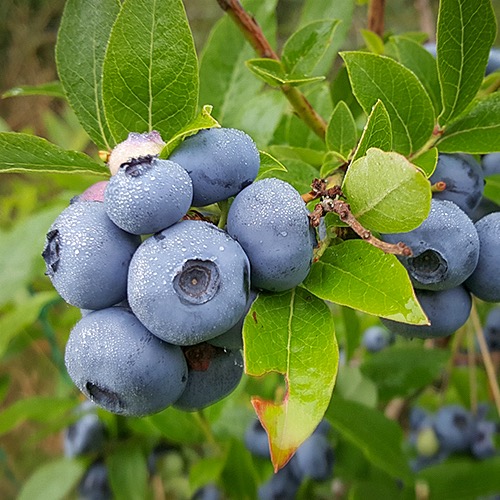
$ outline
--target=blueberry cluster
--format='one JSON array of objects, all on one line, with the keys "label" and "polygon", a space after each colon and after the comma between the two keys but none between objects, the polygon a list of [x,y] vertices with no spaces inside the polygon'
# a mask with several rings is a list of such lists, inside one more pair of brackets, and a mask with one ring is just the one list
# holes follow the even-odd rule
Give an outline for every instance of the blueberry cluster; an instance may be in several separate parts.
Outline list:
[{"label": "blueberry cluster", "polygon": [[434,415],[419,407],[412,408],[409,419],[410,429],[410,441],[416,449],[417,457],[411,462],[412,468],[416,471],[428,466],[442,462],[451,455],[462,454],[467,454],[479,460],[489,458],[497,454],[495,441],[498,430],[498,424],[486,418],[488,406],[480,405],[475,415],[460,405],[456,404],[442,406]]},{"label": "blueberry cluster", "polygon": [[[94,403],[116,414],[139,416],[155,413],[171,405],[189,411],[206,407],[230,393],[242,377],[242,324],[258,289],[277,291],[293,288],[306,277],[312,261],[315,234],[309,223],[308,211],[299,193],[289,183],[273,178],[255,181],[260,165],[260,154],[251,138],[241,130],[213,127],[186,138],[168,159],[160,159],[159,154],[165,144],[157,133],[133,134],[111,152],[108,163],[112,176],[110,180],[95,184],[79,196],[59,215],[48,231],[43,252],[48,276],[64,300],[82,310],[82,318],[71,331],[65,353],[66,368],[75,385]],[[233,201],[227,214],[227,227],[219,228],[210,217],[219,202],[226,207],[228,198]]]},{"label": "blueberry cluster", "polygon": [[[302,482],[307,479],[320,482],[332,478],[334,461],[334,451],[329,441],[328,436],[331,427],[327,421],[323,420],[309,438],[302,443],[288,463],[259,488],[258,495],[259,500],[271,500],[295,498]],[[270,458],[270,451],[266,432],[258,420],[254,420],[247,429],[243,440],[247,448],[255,457]]]},{"label": "blueberry cluster", "polygon": [[479,163],[473,156],[461,154],[440,154],[435,171],[429,179],[434,188],[430,213],[426,220],[417,228],[409,232],[383,235],[384,240],[392,243],[403,242],[412,249],[413,256],[399,258],[408,271],[418,299],[430,322],[429,326],[418,326],[382,319],[383,324],[392,331],[407,337],[432,338],[449,336],[467,321],[472,306],[471,293],[483,301],[500,302],[500,254],[497,249],[500,238],[500,211],[478,215],[483,199],[485,177],[491,174],[496,159],[486,154]]}]

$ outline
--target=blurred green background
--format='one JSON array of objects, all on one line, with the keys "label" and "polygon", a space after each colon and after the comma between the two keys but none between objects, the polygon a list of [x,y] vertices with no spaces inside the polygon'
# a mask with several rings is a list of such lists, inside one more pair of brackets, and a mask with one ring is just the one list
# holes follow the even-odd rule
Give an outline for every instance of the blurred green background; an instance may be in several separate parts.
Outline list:
[{"label": "blurred green background", "polygon": [[[2,175],[0,185],[0,411],[18,400],[43,395],[66,394],[74,389],[65,376],[61,348],[71,327],[79,317],[78,309],[61,304],[44,275],[44,266],[40,254],[45,231],[70,198],[96,180],[82,176],[12,175]],[[1,0],[0,8],[0,94],[18,85],[36,85],[58,79],[53,58],[59,20],[65,0]],[[67,149],[84,150],[91,154],[96,153],[74,116],[60,99],[45,97],[0,98],[0,130],[26,131],[42,136]],[[61,434],[31,422],[19,426],[13,431],[3,435],[0,450],[0,498],[11,498],[36,466],[62,453]],[[439,0],[387,0],[386,31],[397,33],[408,31],[432,31]],[[197,49],[201,50],[210,30],[223,13],[215,0],[184,0],[194,34]],[[293,31],[303,0],[281,0],[278,8],[279,44]],[[348,44],[354,48],[362,43],[358,30],[366,26],[367,3],[360,2]],[[500,0],[493,0],[495,11],[500,19]],[[40,299],[45,306],[39,320]]]}]

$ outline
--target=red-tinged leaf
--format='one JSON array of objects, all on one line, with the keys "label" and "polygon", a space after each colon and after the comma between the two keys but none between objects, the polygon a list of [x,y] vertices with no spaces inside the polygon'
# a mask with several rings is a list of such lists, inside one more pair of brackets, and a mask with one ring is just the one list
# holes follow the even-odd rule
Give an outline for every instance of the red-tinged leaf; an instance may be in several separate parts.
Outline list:
[{"label": "red-tinged leaf", "polygon": [[278,372],[284,375],[286,386],[286,395],[279,404],[254,397],[252,403],[262,424],[268,433],[272,462],[276,471],[284,466],[293,455],[297,448],[309,437],[323,417],[330,400],[336,377],[338,366],[338,349],[331,312],[324,302],[302,288],[296,288],[290,291],[274,294],[260,294],[252,306],[244,325],[245,368],[248,375],[261,376],[270,372]]}]

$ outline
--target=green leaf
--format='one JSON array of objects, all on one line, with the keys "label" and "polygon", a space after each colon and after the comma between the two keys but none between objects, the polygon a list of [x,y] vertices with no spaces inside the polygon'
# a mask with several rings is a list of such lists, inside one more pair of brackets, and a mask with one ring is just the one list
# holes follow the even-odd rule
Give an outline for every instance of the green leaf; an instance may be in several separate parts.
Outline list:
[{"label": "green leaf", "polygon": [[25,328],[36,321],[43,306],[52,301],[56,300],[58,296],[56,292],[40,292],[15,305],[12,310],[3,313],[0,317],[0,332],[3,332],[0,336],[0,360],[4,355],[10,342],[14,338]]},{"label": "green leaf", "polygon": [[364,29],[362,29],[361,34],[366,45],[370,52],[381,55],[384,54],[384,43],[382,38],[372,31]]},{"label": "green leaf", "polygon": [[56,49],[56,57],[58,72],[67,98],[85,130],[98,147],[109,150],[115,144],[105,116],[102,95],[103,63],[112,27],[118,15],[121,5],[118,0],[67,0],[58,33]]},{"label": "green leaf", "polygon": [[104,108],[112,134],[116,142],[124,141],[130,132],[145,132],[156,130],[167,140],[191,121],[195,116],[198,100],[198,69],[196,53],[192,36],[181,0],[125,0],[112,30],[104,62],[103,90]]},{"label": "green leaf", "polygon": [[331,116],[327,127],[326,138],[327,148],[331,151],[337,152],[345,158],[348,158],[356,145],[358,138],[356,124],[354,119],[350,110],[344,101],[340,101],[336,106]]},{"label": "green leaf", "polygon": [[229,498],[252,500],[257,497],[257,474],[254,467],[251,455],[242,442],[238,440],[232,440],[228,452],[224,468],[221,476],[223,480],[225,489],[229,495]]},{"label": "green leaf", "polygon": [[286,72],[290,74],[299,74],[310,75],[324,55],[332,41],[334,33],[339,23],[339,20],[321,20],[311,22],[297,31],[288,39],[283,48],[282,55],[282,63]]},{"label": "green leaf", "polygon": [[36,85],[27,85],[14,87],[4,92],[1,96],[3,98],[17,97],[34,96],[45,96],[61,98],[66,98],[60,81],[55,81]]},{"label": "green leaf", "polygon": [[377,410],[365,406],[357,402],[344,400],[334,394],[326,414],[327,419],[342,436],[360,449],[369,461],[392,476],[406,482],[412,481],[412,475],[408,465],[408,460],[402,449],[402,443],[403,437],[401,429],[396,422],[390,420]]},{"label": "green leaf", "polygon": [[435,122],[434,112],[432,103],[425,89],[414,73],[399,63],[390,58],[373,54],[357,52],[342,52],[342,56],[346,64],[354,94],[367,114],[379,99],[383,102],[391,119],[393,136],[393,147],[397,152],[408,155],[419,150],[431,136]]},{"label": "green leaf", "polygon": [[40,137],[27,134],[11,132],[2,132],[0,136],[0,172],[36,172],[94,174],[108,177],[109,173],[103,165],[93,160],[86,154],[74,151],[67,151],[55,145]]},{"label": "green leaf", "polygon": [[412,158],[412,163],[423,171],[428,179],[432,175],[436,167],[438,158],[438,148],[435,147],[428,150],[416,157]]},{"label": "green leaf", "polygon": [[294,159],[301,160],[316,167],[320,167],[323,162],[324,153],[313,149],[283,145],[272,145],[269,149],[271,153],[279,159],[283,160],[288,159]]},{"label": "green leaf", "polygon": [[350,165],[343,182],[342,190],[350,205],[353,215],[368,229],[380,232],[389,233],[410,231],[420,225],[429,214],[432,195],[429,182],[420,170],[398,153],[384,152],[376,148],[372,148],[367,151],[366,156],[358,159]]},{"label": "green leaf", "polygon": [[145,418],[149,422],[160,431],[165,438],[176,443],[185,444],[198,444],[204,442],[206,438],[201,425],[197,414],[178,410],[172,407],[170,407],[163,411]]},{"label": "green leaf", "polygon": [[500,205],[500,174],[494,174],[496,175],[488,176],[485,180],[486,182],[484,190],[484,196]]},{"label": "green leaf", "polygon": [[38,500],[62,500],[67,498],[73,488],[77,485],[79,481],[85,473],[85,464],[78,461],[65,458],[60,459],[49,463],[44,464],[33,473],[24,484],[17,498],[19,500],[32,500],[36,498]]},{"label": "green leaf", "polygon": [[439,151],[444,152],[461,152],[475,154],[483,154],[496,151],[500,151],[500,92],[496,92],[477,102],[460,118],[447,127],[437,144]]},{"label": "green leaf", "polygon": [[318,170],[306,163],[300,160],[290,159],[286,161],[286,171],[273,171],[265,175],[265,177],[274,177],[290,183],[299,193],[306,193],[310,191],[312,181],[319,176]]},{"label": "green leaf", "polygon": [[379,100],[373,107],[369,115],[361,136],[358,146],[353,156],[353,161],[364,156],[370,147],[377,148],[383,151],[392,151],[392,130],[390,118],[383,103]]},{"label": "green leaf", "polygon": [[[229,16],[224,16],[216,24],[212,30],[201,54],[200,67],[200,102],[213,104],[214,114],[218,121],[228,127],[234,126],[231,120],[238,114],[241,107],[258,93],[263,84],[247,69],[244,62],[253,57],[254,52]],[[275,39],[276,24],[275,16],[277,0],[250,0],[243,3],[244,7],[255,16],[269,41]]]},{"label": "green leaf", "polygon": [[479,461],[465,458],[459,459],[424,469],[418,475],[418,479],[423,481],[429,486],[429,500],[468,500],[482,497],[486,498],[497,493],[500,489],[500,475],[497,473],[500,468],[500,457],[494,457],[486,460]]},{"label": "green leaf", "polygon": [[113,498],[117,500],[128,500],[143,499],[147,498],[148,484],[148,473],[146,461],[144,454],[140,447],[134,443],[126,442],[119,445],[107,456],[106,463],[108,471],[109,480],[113,494]]},{"label": "green leaf", "polygon": [[41,422],[48,422],[62,416],[62,414],[75,406],[75,401],[67,398],[48,397],[38,396],[19,400],[14,403],[5,409],[0,414],[0,435],[7,433],[25,421],[30,420]]},{"label": "green leaf", "polygon": [[441,373],[444,369],[450,353],[445,350],[428,349],[418,344],[413,346],[396,346],[378,353],[365,360],[361,367],[362,373],[371,379],[378,388],[380,397],[386,401],[397,396],[404,397],[410,396],[418,390],[432,383]]},{"label": "green leaf", "polygon": [[325,300],[354,308],[367,313],[396,320],[413,324],[429,324],[417,300],[412,286],[405,269],[394,255],[386,254],[382,251],[361,240],[349,240],[340,244],[327,248],[319,260],[313,264],[310,273],[302,285],[315,295]]},{"label": "green leaf", "polygon": [[189,470],[189,482],[192,491],[195,491],[204,486],[211,483],[217,483],[221,475],[226,463],[226,458],[217,456],[213,457],[206,457],[201,459],[192,465]]},{"label": "green leaf", "polygon": [[436,115],[440,113],[442,109],[441,91],[437,68],[436,59],[421,45],[416,41],[404,36],[393,36],[390,40],[386,47],[386,54],[395,58],[403,65],[414,72],[423,85],[432,101]]},{"label": "green leaf", "polygon": [[252,403],[269,437],[272,461],[276,471],[284,466],[303,441],[308,438],[321,420],[328,405],[335,381],[338,365],[338,347],[335,337],[333,320],[327,305],[321,300],[299,287],[289,291],[275,294],[260,294],[252,306],[244,322],[245,368],[247,375],[261,376],[269,372],[278,372],[284,375],[287,386],[287,393],[282,402],[277,404],[254,397]]},{"label": "green leaf", "polygon": [[366,406],[374,408],[376,406],[378,398],[378,392],[377,387],[373,381],[363,375],[358,367],[356,366],[345,365],[340,368],[335,389],[335,394],[345,399],[357,402]]},{"label": "green leaf", "polygon": [[281,162],[275,158],[270,154],[264,151],[259,151],[260,157],[260,163],[259,172],[256,180],[260,179],[264,177],[268,176],[274,171],[279,171],[286,172],[287,170],[285,166]]},{"label": "green leaf", "polygon": [[160,158],[168,158],[173,151],[181,144],[184,139],[195,134],[201,130],[216,127],[220,127],[219,123],[211,116],[212,106],[208,105],[203,106],[201,111],[193,120],[174,135],[166,144],[163,148],[160,154]]},{"label": "green leaf", "polygon": [[496,35],[496,25],[495,16],[490,0],[440,0],[437,27],[437,58],[438,72],[441,85],[443,104],[443,110],[439,118],[440,125],[444,126],[464,111],[474,98],[480,88],[484,75],[491,47]]}]

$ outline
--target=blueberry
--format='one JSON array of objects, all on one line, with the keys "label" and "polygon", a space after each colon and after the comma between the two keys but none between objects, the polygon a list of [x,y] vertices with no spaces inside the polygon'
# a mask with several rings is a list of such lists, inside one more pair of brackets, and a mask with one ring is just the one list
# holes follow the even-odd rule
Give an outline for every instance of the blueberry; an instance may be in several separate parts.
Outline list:
[{"label": "blueberry", "polygon": [[192,500],[221,500],[223,497],[221,492],[217,485],[210,483],[198,489],[193,495]]},{"label": "blueberry", "polygon": [[221,334],[237,323],[246,310],[249,293],[249,262],[241,246],[226,233],[208,222],[191,220],[185,220],[170,227],[144,241],[137,250],[131,262],[129,271],[128,296],[130,307],[142,323],[154,334],[168,342],[179,345],[195,345]]},{"label": "blueberry", "polygon": [[490,458],[496,454],[496,450],[494,438],[496,431],[496,425],[494,422],[483,420],[478,420],[475,424],[475,426],[471,441],[470,449],[472,454],[475,458],[482,459]]},{"label": "blueberry", "polygon": [[420,456],[430,457],[434,455],[439,452],[440,447],[440,443],[437,437],[436,433],[431,425],[420,427],[415,440],[415,445],[417,452]]},{"label": "blueberry", "polygon": [[151,414],[162,410],[172,404],[179,398],[186,386],[187,378],[187,366],[181,349],[162,341],[151,334],[130,311],[119,307],[114,307],[93,312],[82,318],[71,331],[66,348],[65,361],[68,372],[76,386],[94,403],[113,413],[130,416],[139,416]]},{"label": "blueberry", "polygon": [[430,325],[414,325],[381,318],[382,323],[392,332],[408,338],[423,338],[423,339],[449,336],[465,324],[469,316],[472,305],[472,300],[468,291],[462,286],[442,291],[415,290],[416,296],[421,306],[430,321]]},{"label": "blueberry", "polygon": [[483,196],[479,204],[470,216],[472,221],[475,223],[482,218],[487,215],[494,212],[500,212],[500,205],[493,201]]},{"label": "blueberry", "polygon": [[497,174],[500,174],[500,152],[495,152],[497,153],[492,153],[484,155],[481,160],[481,164],[483,171],[485,177]]},{"label": "blueberry", "polygon": [[228,215],[227,228],[229,234],[239,242],[247,254],[250,261],[252,286],[272,291],[281,291],[293,288],[304,280],[309,271],[312,260],[315,241],[314,231],[310,228],[308,213],[305,204],[300,195],[289,183],[273,178],[266,178],[253,183],[238,194],[231,205]]},{"label": "blueberry", "polygon": [[254,419],[246,429],[244,437],[244,442],[246,447],[253,455],[265,458],[270,458],[270,453],[268,437],[265,430],[258,419]]},{"label": "blueberry", "polygon": [[433,199],[429,215],[418,228],[406,233],[385,234],[382,238],[391,243],[403,242],[411,248],[413,253],[412,257],[399,257],[402,263],[408,271],[412,282],[416,289],[441,290],[453,288],[465,281],[473,272],[478,261],[479,253],[479,238],[475,227],[470,218],[453,202]]},{"label": "blueberry", "polygon": [[230,350],[243,349],[243,344],[242,331],[245,318],[252,304],[257,296],[257,293],[251,288],[244,314],[236,324],[227,331],[209,340],[207,343]]},{"label": "blueberry", "polygon": [[496,71],[500,70],[500,47],[492,47],[490,51],[488,62],[486,69],[486,75],[487,75]]},{"label": "blueberry", "polygon": [[477,265],[473,272],[465,282],[465,286],[476,296],[480,299],[489,302],[500,302],[500,254],[499,250],[500,232],[500,212],[494,212],[484,217],[475,223],[475,226],[479,237],[480,245],[479,257]]},{"label": "blueberry", "polygon": [[363,334],[362,340],[362,344],[368,351],[373,353],[380,351],[388,346],[391,342],[391,334],[384,328],[378,325],[374,325],[366,329]]},{"label": "blueberry", "polygon": [[295,499],[300,486],[300,479],[295,476],[290,463],[289,463],[270,477],[258,490],[258,500],[290,500]]},{"label": "blueberry", "polygon": [[157,130],[145,133],[139,133],[133,132],[129,133],[127,139],[114,147],[110,154],[108,161],[108,166],[112,175],[116,174],[122,164],[130,161],[135,158],[147,156],[157,156],[162,150],[165,144]]},{"label": "blueberry", "polygon": [[260,164],[260,158],[258,150],[252,139],[244,131],[228,128],[213,128],[201,130],[196,134],[185,139],[179,147],[174,150],[169,159],[181,165],[189,174],[193,183],[193,206],[204,206],[224,200],[235,195],[252,182],[256,178]]},{"label": "blueberry", "polygon": [[419,406],[414,406],[410,409],[409,416],[409,425],[411,431],[415,431],[419,430],[429,417],[429,413],[425,410]]},{"label": "blueberry", "polygon": [[77,410],[80,416],[75,422],[67,427],[64,432],[64,452],[65,456],[71,458],[101,451],[104,445],[105,439],[105,427],[96,412],[96,406],[90,401],[85,401]]},{"label": "blueberry", "polygon": [[440,154],[437,163],[436,168],[430,179],[431,184],[442,182],[446,183],[446,188],[442,191],[433,193],[433,198],[435,199],[452,201],[468,215],[470,216],[479,204],[483,194],[484,188],[484,174],[480,164],[470,155],[455,153],[457,154]]},{"label": "blueberry", "polygon": [[439,441],[441,449],[452,453],[457,452],[466,451],[470,446],[474,432],[474,419],[471,413],[459,405],[447,405],[440,408],[435,415],[434,422],[434,430]]},{"label": "blueberry", "polygon": [[93,201],[104,202],[104,194],[107,187],[109,181],[100,181],[92,185],[79,195],[73,198],[69,203],[75,203],[81,201]]},{"label": "blueberry", "polygon": [[101,202],[84,201],[70,204],[57,218],[48,231],[42,255],[46,264],[46,272],[58,292],[67,303],[83,309],[103,309],[126,299],[128,265],[141,240],[138,236],[132,235],[120,229],[109,219]]},{"label": "blueberry", "polygon": [[112,500],[112,495],[109,483],[107,467],[102,461],[97,461],[90,465],[80,482],[78,486],[78,492],[80,500]]},{"label": "blueberry", "polygon": [[486,319],[483,332],[489,349],[496,352],[500,351],[500,306],[497,306],[490,310]]},{"label": "blueberry", "polygon": [[158,159],[152,156],[136,158],[122,164],[117,172],[110,180],[106,190],[104,202],[107,214],[114,223],[125,231],[135,234],[148,234],[157,232],[170,226],[181,219],[187,212],[191,205],[193,189],[191,179],[185,170],[177,164],[171,161]]},{"label": "blueberry", "polygon": [[290,464],[296,477],[301,480],[308,478],[318,481],[325,481],[332,475],[334,460],[334,454],[333,449],[325,436],[319,433],[313,433],[310,437],[303,442],[297,450],[294,456],[290,461]]},{"label": "blueberry", "polygon": [[187,411],[196,411],[211,405],[227,396],[235,389],[241,379],[243,372],[243,359],[240,351],[229,351],[212,346],[206,342],[195,346],[185,348],[184,353],[186,357],[188,366],[188,379],[186,387],[179,399],[175,403],[174,407]]}]

